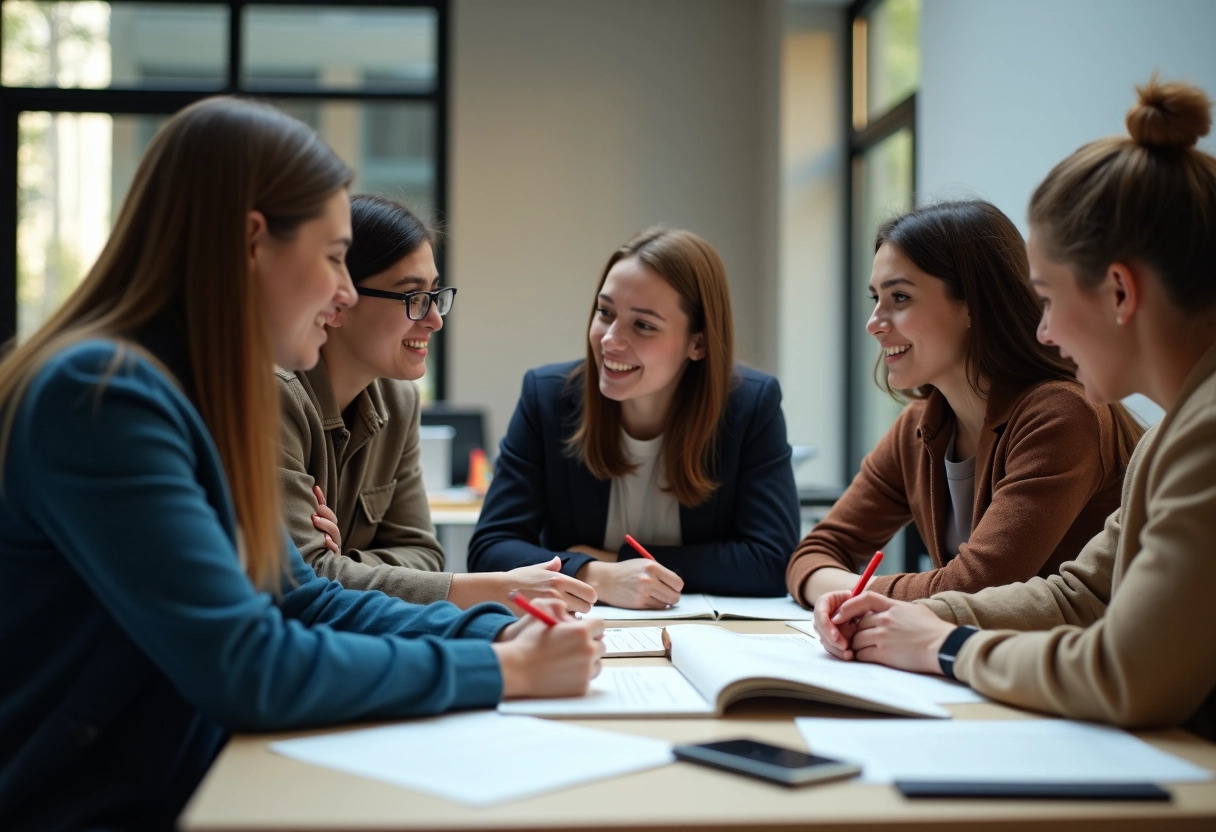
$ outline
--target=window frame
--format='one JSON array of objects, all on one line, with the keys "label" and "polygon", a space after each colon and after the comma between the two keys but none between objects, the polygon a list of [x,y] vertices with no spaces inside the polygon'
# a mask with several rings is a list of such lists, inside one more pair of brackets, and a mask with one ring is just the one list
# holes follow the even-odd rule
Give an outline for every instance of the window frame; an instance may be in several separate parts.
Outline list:
[{"label": "window frame", "polygon": [[[0,86],[0,341],[8,341],[16,334],[18,317],[17,278],[18,170],[19,114],[31,111],[58,113],[97,113],[113,115],[169,115],[194,102],[215,95],[250,95],[261,99],[378,102],[421,102],[434,106],[434,213],[444,223],[449,214],[449,150],[451,23],[449,0],[356,0],[350,4],[328,0],[172,0],[120,0],[125,4],[187,5],[202,2],[228,8],[228,49],[225,83],[216,89],[111,87],[103,89]],[[368,90],[280,89],[261,82],[250,89],[240,84],[244,7],[257,5],[359,8],[381,7],[434,9],[436,14],[436,71],[434,88],[428,92]],[[435,364],[430,369],[435,401],[445,400],[447,391],[446,331],[451,324],[445,320],[445,329],[434,334],[439,341]],[[447,274],[443,248],[435,252],[440,274]]]}]

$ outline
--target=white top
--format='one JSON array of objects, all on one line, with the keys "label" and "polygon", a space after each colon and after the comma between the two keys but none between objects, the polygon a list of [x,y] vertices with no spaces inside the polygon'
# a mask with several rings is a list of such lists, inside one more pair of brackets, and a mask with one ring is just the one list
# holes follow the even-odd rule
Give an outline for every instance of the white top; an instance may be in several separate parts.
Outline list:
[{"label": "white top", "polygon": [[660,489],[667,483],[663,469],[662,436],[649,440],[634,439],[622,430],[621,437],[627,459],[637,465],[635,472],[612,480],[604,545],[604,549],[613,552],[618,551],[624,541],[624,536],[627,532],[644,545],[678,545],[682,543],[678,500],[671,494]]},{"label": "white top", "polygon": [[955,451],[956,432],[952,436],[945,455],[945,466],[949,497],[945,527],[945,550],[942,554],[943,564],[949,562],[958,553],[960,546],[968,541],[972,526],[974,507],[975,481],[975,455],[960,461],[952,461]]}]

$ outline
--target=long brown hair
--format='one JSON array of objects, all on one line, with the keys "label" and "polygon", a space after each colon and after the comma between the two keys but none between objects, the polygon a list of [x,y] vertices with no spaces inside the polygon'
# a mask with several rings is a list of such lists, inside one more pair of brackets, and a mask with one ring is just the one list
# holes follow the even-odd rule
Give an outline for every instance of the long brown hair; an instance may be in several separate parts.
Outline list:
[{"label": "long brown hair", "polygon": [[250,211],[264,214],[270,234],[289,240],[303,222],[321,215],[328,200],[351,181],[351,172],[309,127],[267,105],[221,96],[198,102],[175,115],[154,137],[142,159],[107,243],[82,283],[40,329],[0,361],[0,402],[6,403],[0,434],[0,471],[11,435],[17,402],[45,362],[67,346],[93,337],[110,338],[120,343],[114,368],[132,350],[140,350],[129,338],[152,319],[166,313],[180,316],[194,388],[190,391],[217,446],[231,492],[247,558],[247,572],[257,587],[273,587],[283,570],[280,503],[277,478],[278,430],[272,352],[259,289],[249,270],[248,233]]},{"label": "long brown hair", "polygon": [[[596,300],[613,265],[633,256],[658,274],[676,290],[689,323],[689,334],[703,333],[706,353],[701,360],[688,362],[678,386],[664,426],[664,460],[668,489],[682,505],[693,506],[704,502],[719,485],[713,478],[717,432],[733,380],[733,320],[726,270],[717,252],[704,239],[689,231],[651,228],[634,237],[612,254],[602,272],[594,296]],[[636,467],[628,461],[621,439],[621,404],[602,395],[594,352],[589,342],[585,360],[572,375],[571,382],[583,384],[581,417],[576,431],[566,442],[567,453],[582,460],[597,478],[610,479],[628,474]],[[593,302],[588,327],[595,318],[597,301]]]},{"label": "long brown hair", "polygon": [[[967,331],[965,350],[967,381],[976,394],[986,397],[993,382],[1022,388],[1052,379],[1075,381],[1076,365],[1060,356],[1058,351],[1039,342],[1036,333],[1042,307],[1029,281],[1029,267],[1024,240],[1012,221],[994,205],[979,199],[932,204],[882,223],[875,237],[875,251],[885,244],[894,246],[923,272],[943,281],[948,298],[966,303],[971,323]],[[1120,462],[1125,465],[1144,429],[1121,404],[1109,405],[1115,425]],[[924,398],[932,388],[898,391],[891,388],[881,354],[875,369],[876,381],[887,391],[901,400]]]}]

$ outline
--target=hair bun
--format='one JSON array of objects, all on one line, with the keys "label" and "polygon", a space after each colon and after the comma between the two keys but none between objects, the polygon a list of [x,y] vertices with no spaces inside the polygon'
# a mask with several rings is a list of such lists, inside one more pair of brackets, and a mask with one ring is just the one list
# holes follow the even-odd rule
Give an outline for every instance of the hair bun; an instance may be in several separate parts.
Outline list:
[{"label": "hair bun", "polygon": [[1132,140],[1143,147],[1181,149],[1195,146],[1200,137],[1208,134],[1211,124],[1211,101],[1201,88],[1182,82],[1159,82],[1155,74],[1147,84],[1136,88],[1140,100],[1128,111],[1126,122]]}]

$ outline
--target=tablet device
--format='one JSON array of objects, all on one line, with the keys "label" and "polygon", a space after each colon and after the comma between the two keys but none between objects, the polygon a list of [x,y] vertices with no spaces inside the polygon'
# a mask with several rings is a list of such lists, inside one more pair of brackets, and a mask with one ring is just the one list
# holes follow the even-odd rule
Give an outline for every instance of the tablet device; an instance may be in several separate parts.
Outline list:
[{"label": "tablet device", "polygon": [[750,739],[735,739],[708,743],[676,746],[673,752],[678,759],[727,770],[790,786],[851,777],[861,772],[860,766]]},{"label": "tablet device", "polygon": [[1111,800],[1171,800],[1171,793],[1154,784],[1141,782],[1120,783],[1066,782],[973,782],[896,780],[894,785],[905,797],[926,798],[1007,798]]}]

